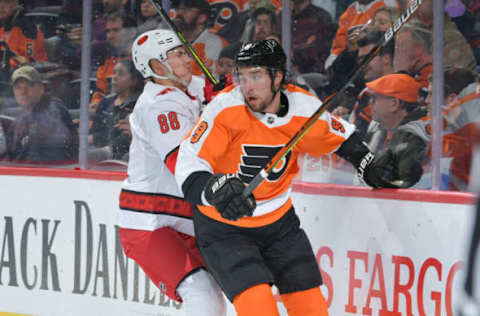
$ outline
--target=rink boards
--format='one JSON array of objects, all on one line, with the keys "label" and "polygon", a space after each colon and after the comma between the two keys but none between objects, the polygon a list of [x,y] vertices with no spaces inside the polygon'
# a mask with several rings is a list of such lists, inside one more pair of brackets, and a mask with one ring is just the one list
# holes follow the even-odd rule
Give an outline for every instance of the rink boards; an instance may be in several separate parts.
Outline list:
[{"label": "rink boards", "polygon": [[[293,188],[293,199],[303,227],[307,231],[324,278],[323,292],[328,301],[330,315],[407,315],[450,316],[464,275],[463,264],[467,248],[466,241],[470,233],[474,199],[472,194],[447,192],[439,193],[417,190],[387,190],[373,191],[367,188],[315,184],[296,182]],[[0,314],[11,315],[141,315],[164,316],[185,315],[182,306],[168,299],[149,281],[138,267],[123,255],[117,236],[115,214],[119,189],[125,174],[77,171],[56,171],[0,168],[1,205],[0,222]],[[233,308],[229,305],[228,315],[235,315]]]}]

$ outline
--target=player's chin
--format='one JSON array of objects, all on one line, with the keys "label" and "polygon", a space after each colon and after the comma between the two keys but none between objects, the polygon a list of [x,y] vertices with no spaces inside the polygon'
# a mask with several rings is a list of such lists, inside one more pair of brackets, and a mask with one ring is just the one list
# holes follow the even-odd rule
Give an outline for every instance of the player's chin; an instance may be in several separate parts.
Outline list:
[{"label": "player's chin", "polygon": [[247,104],[252,111],[257,112],[261,112],[265,109],[264,108],[260,102],[256,99],[252,101],[247,101]]}]

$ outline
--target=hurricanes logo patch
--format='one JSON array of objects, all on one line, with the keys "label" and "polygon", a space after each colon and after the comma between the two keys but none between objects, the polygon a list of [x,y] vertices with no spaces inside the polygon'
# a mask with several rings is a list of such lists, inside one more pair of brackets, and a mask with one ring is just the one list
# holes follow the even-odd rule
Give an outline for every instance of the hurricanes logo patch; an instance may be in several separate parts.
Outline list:
[{"label": "hurricanes logo patch", "polygon": [[[243,151],[244,153],[241,158],[238,175],[244,183],[250,183],[253,178],[262,170],[271,159],[283,146],[265,146],[243,145]],[[284,173],[288,165],[291,155],[291,150],[275,167],[267,178],[268,181],[273,182],[278,180]]]}]

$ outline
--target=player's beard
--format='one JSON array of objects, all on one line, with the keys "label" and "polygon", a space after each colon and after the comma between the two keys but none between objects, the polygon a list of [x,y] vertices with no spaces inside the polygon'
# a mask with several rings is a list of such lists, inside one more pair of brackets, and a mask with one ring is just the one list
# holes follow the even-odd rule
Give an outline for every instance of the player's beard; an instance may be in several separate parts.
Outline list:
[{"label": "player's beard", "polygon": [[276,93],[270,93],[268,96],[262,99],[259,97],[255,97],[255,104],[253,104],[249,101],[249,97],[245,98],[245,101],[247,105],[252,111],[257,112],[265,112],[266,108],[271,105],[275,97]]},{"label": "player's beard", "polygon": [[257,112],[264,112],[268,105],[264,100],[259,101],[258,97],[256,100],[256,104],[254,105],[253,105],[247,100],[246,102],[248,106],[252,111]]}]

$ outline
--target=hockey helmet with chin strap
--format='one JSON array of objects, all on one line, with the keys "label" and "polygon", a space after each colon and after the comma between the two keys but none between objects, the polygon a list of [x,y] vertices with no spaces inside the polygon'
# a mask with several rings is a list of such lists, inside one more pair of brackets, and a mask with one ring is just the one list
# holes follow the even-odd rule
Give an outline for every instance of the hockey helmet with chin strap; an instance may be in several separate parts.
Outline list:
[{"label": "hockey helmet with chin strap", "polygon": [[[170,50],[183,45],[174,32],[170,30],[152,30],[143,33],[136,38],[132,46],[132,59],[137,70],[142,74],[144,78],[154,77],[160,79],[167,79],[175,81],[187,86],[188,83],[174,75],[173,71],[170,65],[167,61],[167,54]],[[157,59],[164,65],[165,65],[169,72],[169,76],[160,76],[154,72],[150,65],[151,59]]]}]

